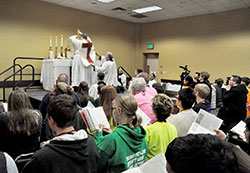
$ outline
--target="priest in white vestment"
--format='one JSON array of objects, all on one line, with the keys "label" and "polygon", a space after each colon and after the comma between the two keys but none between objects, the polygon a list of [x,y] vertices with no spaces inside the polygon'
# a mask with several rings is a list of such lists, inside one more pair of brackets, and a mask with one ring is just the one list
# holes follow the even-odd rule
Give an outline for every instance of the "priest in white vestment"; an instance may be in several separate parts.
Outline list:
[{"label": "priest in white vestment", "polygon": [[90,86],[95,83],[96,83],[96,72],[93,72],[93,71],[90,64],[94,63],[95,61],[95,54],[94,47],[90,38],[78,30],[77,33],[78,34],[80,38],[79,37],[78,39],[76,35],[70,37],[73,47],[75,51],[74,56],[72,67],[72,86],[77,86],[83,81],[87,82],[89,86]]},{"label": "priest in white vestment", "polygon": [[90,64],[94,67],[95,71],[99,72],[103,72],[105,76],[104,79],[104,83],[105,81],[106,85],[112,85],[116,87],[116,86],[120,85],[120,84],[117,79],[117,69],[115,61],[111,52],[107,52],[105,56],[101,56],[98,54],[96,55],[100,56],[102,64],[100,67],[93,65],[95,64]]}]

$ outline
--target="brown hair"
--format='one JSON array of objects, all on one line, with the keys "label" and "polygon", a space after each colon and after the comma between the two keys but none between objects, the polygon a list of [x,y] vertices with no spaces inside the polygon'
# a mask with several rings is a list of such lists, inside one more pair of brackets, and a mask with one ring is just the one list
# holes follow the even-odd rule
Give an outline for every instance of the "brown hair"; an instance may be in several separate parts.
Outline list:
[{"label": "brown hair", "polygon": [[31,111],[31,106],[30,101],[26,93],[21,89],[17,89],[17,90],[12,91],[9,96],[8,103],[8,108],[9,110],[8,115],[9,123],[8,121],[8,126],[9,130],[15,134],[25,134],[30,135],[35,132],[38,126],[38,121],[35,117],[32,110]]},{"label": "brown hair", "polygon": [[89,88],[87,82],[84,81],[80,83],[78,89],[77,94],[78,98],[79,96],[81,107],[86,107],[88,103],[89,97],[90,99],[88,92],[89,92]]},{"label": "brown hair", "polygon": [[108,120],[110,120],[110,119],[112,115],[112,101],[117,97],[117,93],[115,88],[114,87],[109,85],[110,86],[106,86],[102,87],[101,92],[101,106],[103,106],[103,109],[106,115]]},{"label": "brown hair", "polygon": [[65,83],[61,82],[57,83],[55,86],[54,84],[54,89],[55,95],[64,94],[72,95],[74,91],[73,87],[72,87],[69,85]]},{"label": "brown hair", "polygon": [[125,94],[123,95],[119,95],[114,101],[117,105],[117,106],[121,108],[125,115],[129,117],[129,119],[127,123],[127,126],[132,129],[135,129],[141,124],[142,120],[141,116],[140,115],[136,114],[136,112],[138,108],[138,104],[135,98],[130,94]]}]

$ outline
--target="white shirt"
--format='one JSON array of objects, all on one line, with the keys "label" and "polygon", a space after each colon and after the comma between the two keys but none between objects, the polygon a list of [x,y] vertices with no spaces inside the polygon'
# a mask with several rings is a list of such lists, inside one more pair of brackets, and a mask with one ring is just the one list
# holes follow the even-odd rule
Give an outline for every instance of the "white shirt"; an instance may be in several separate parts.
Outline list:
[{"label": "white shirt", "polygon": [[[113,58],[113,61],[109,61],[109,60],[104,62],[101,67],[95,66],[96,71],[99,72],[103,72],[105,76],[104,79],[104,83],[105,81],[106,85],[110,85],[117,86],[119,85],[119,83],[117,79],[117,70],[115,61]],[[103,55],[101,58],[105,58]]]},{"label": "white shirt", "polygon": [[193,109],[192,109],[185,111],[185,110],[175,115],[172,115],[166,120],[175,126],[177,130],[178,134],[178,136],[186,136],[193,122],[198,115]]},{"label": "white shirt", "polygon": [[99,96],[97,92],[98,84],[96,84],[98,83],[94,84],[90,87],[89,92],[89,96],[93,97],[94,100],[98,98]]},{"label": "white shirt", "polygon": [[126,76],[127,75],[123,74],[118,76],[121,80],[122,85],[125,89],[126,85]]},{"label": "white shirt", "polygon": [[153,84],[156,83],[157,83],[155,79],[149,81],[149,85],[151,88]]}]

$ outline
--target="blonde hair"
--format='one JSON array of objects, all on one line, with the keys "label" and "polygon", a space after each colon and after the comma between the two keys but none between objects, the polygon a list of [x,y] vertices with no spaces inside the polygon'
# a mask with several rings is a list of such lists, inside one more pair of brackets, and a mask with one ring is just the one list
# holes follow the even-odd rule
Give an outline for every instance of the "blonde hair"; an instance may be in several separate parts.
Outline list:
[{"label": "blonde hair", "polygon": [[60,82],[55,85],[54,86],[55,90],[54,91],[56,95],[63,94],[73,95],[74,91],[73,87],[63,82]]},{"label": "blonde hair", "polygon": [[153,98],[152,103],[152,107],[153,111],[156,115],[158,121],[165,121],[167,117],[169,117],[172,112],[173,108],[173,103],[172,101],[167,95],[163,94],[158,94]]},{"label": "blonde hair", "polygon": [[199,93],[197,94],[203,99],[205,99],[210,93],[210,88],[205,84],[197,84],[195,87],[194,91]]},{"label": "blonde hair", "polygon": [[141,125],[142,119],[140,115],[136,114],[137,108],[138,110],[138,105],[136,99],[130,94],[126,94],[122,95],[119,95],[114,101],[117,105],[117,106],[121,108],[125,115],[129,117],[129,119],[127,123],[128,127],[134,130],[135,129]]}]

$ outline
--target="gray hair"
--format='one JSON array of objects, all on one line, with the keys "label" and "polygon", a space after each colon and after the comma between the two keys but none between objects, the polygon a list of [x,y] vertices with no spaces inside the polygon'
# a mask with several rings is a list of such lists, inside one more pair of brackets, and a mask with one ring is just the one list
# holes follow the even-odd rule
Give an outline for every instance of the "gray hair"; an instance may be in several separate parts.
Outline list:
[{"label": "gray hair", "polygon": [[145,91],[146,89],[146,83],[144,79],[145,78],[140,78],[142,77],[138,78],[133,78],[132,81],[131,87],[134,87],[136,91]]}]

